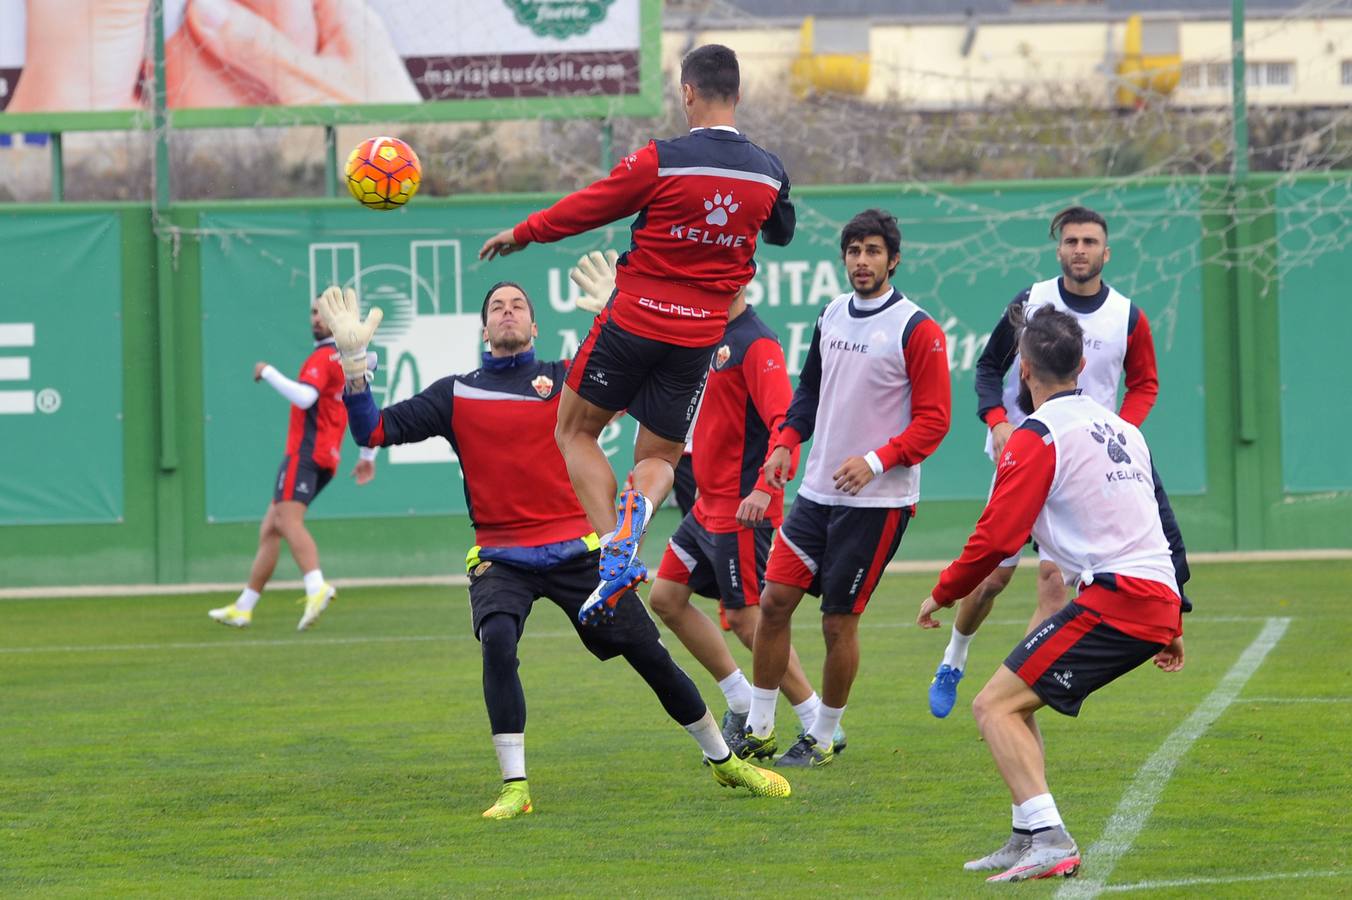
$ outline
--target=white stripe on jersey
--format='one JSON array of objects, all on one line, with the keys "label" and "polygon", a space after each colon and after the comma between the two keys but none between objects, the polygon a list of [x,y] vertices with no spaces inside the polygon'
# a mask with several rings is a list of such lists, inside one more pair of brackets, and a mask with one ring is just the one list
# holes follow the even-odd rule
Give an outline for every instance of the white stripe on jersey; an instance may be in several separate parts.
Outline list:
[{"label": "white stripe on jersey", "polygon": [[749,181],[768,185],[777,191],[781,189],[782,182],[769,175],[748,171],[708,166],[690,166],[688,167],[660,167],[657,172],[658,177],[687,176],[709,176],[736,180]]}]

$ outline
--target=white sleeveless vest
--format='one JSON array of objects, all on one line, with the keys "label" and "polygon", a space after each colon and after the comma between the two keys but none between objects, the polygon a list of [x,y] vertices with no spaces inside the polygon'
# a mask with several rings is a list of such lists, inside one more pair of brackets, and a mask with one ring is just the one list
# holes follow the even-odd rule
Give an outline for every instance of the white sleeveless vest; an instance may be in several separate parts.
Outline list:
[{"label": "white sleeveless vest", "polygon": [[1042,440],[1055,444],[1056,467],[1048,498],[1031,531],[1040,548],[1060,569],[1069,585],[1079,581],[1091,583],[1095,573],[1111,573],[1164,583],[1177,593],[1178,588],[1155,497],[1150,452],[1139,430],[1090,397],[1078,393],[1049,399],[1028,420],[1042,423],[1049,432]]},{"label": "white sleeveless vest", "polygon": [[[1025,314],[1030,317],[1041,307],[1049,306],[1076,317],[1085,335],[1085,368],[1078,381],[1081,391],[1108,409],[1116,411],[1118,388],[1123,374],[1131,309],[1131,301],[1110,286],[1104,303],[1092,313],[1081,314],[1068,307],[1060,296],[1059,277],[1033,284],[1025,307]],[[1018,406],[1020,356],[1016,353],[1005,379],[1002,400],[1009,423],[1017,427],[1027,416]],[[988,431],[986,449],[988,456],[992,453],[991,439]]]},{"label": "white sleeveless vest", "polygon": [[906,428],[911,420],[911,385],[903,352],[902,337],[910,320],[924,311],[898,291],[899,300],[880,312],[858,317],[850,314],[851,293],[839,296],[826,307],[819,319],[822,372],[814,436],[799,494],[823,505],[863,507],[897,507],[915,504],[919,500],[920,467],[896,466],[875,477],[855,496],[836,490],[832,474],[850,456],[862,456],[883,445]]}]

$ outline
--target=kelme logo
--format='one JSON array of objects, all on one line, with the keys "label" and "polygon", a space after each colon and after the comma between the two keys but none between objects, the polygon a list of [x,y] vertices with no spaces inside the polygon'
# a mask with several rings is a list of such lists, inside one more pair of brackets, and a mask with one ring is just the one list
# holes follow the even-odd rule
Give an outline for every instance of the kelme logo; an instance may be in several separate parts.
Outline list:
[{"label": "kelme logo", "polygon": [[606,18],[607,13],[614,0],[504,0],[507,7],[511,9],[517,21],[540,37],[564,38],[582,35]]}]

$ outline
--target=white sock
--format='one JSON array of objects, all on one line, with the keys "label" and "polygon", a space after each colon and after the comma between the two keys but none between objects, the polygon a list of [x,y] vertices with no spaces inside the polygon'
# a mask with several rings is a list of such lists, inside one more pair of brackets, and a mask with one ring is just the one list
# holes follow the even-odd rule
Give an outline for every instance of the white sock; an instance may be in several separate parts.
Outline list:
[{"label": "white sock", "polygon": [[729,710],[737,714],[747,714],[750,709],[752,694],[751,686],[740,669],[736,669],[733,673],[718,682],[718,686],[724,694]]},{"label": "white sock", "polygon": [[828,706],[823,701],[819,706],[815,720],[811,728],[810,733],[819,747],[828,748],[833,747],[834,733],[841,720],[845,707],[836,708]]},{"label": "white sock", "polygon": [[974,635],[965,635],[959,632],[955,624],[951,631],[951,636],[943,657],[942,663],[948,665],[954,669],[965,671],[969,645]]},{"label": "white sock", "polygon": [[1064,825],[1056,807],[1055,801],[1050,793],[1044,793],[1030,798],[1020,805],[1020,809],[1027,822],[1027,827],[1031,832]]},{"label": "white sock", "polygon": [[307,595],[312,595],[320,591],[324,585],[324,578],[321,570],[317,568],[304,574],[303,578],[304,584],[304,589]]},{"label": "white sock", "polygon": [[800,721],[801,727],[801,733],[809,733],[815,721],[821,703],[819,695],[814,691],[806,700],[792,707]]},{"label": "white sock", "polygon": [[724,760],[730,756],[730,751],[722,735],[718,724],[713,717],[712,713],[706,710],[704,716],[697,721],[684,727],[696,741],[706,757],[712,760]]},{"label": "white sock", "polygon": [[779,693],[778,688],[765,689],[752,685],[752,697],[747,724],[753,734],[766,737],[774,731],[775,712]]},{"label": "white sock", "polygon": [[246,587],[240,594],[234,604],[237,610],[244,612],[251,611],[260,599],[260,593]]},{"label": "white sock", "polygon": [[515,779],[526,779],[526,773],[524,755],[524,733],[504,733],[492,735],[492,739],[502,775],[504,781]]},{"label": "white sock", "polygon": [[1029,828],[1027,817],[1023,812],[1020,806],[1016,804],[1011,804],[1012,816],[1012,830],[1028,832]]}]

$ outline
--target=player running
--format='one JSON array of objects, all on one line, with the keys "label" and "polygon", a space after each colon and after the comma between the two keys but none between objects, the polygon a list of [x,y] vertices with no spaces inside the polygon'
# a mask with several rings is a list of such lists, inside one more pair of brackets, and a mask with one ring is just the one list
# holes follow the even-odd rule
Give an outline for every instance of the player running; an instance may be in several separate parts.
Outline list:
[{"label": "player running", "polygon": [[[752,279],[758,232],[771,244],[787,245],[796,226],[788,178],[778,158],[748,140],[734,125],[741,80],[736,55],[727,47],[711,44],[694,49],[681,62],[681,85],[689,135],[652,143],[624,158],[607,177],[489,238],[478,253],[481,260],[512,253],[533,242],[553,242],[634,214],[631,248],[618,260],[615,294],[581,345],[563,392],[555,434],[579,501],[603,542],[599,565],[601,582],[580,613],[589,620],[605,614],[624,591],[648,575],[636,553],[653,511],[668,495],[713,353],[723,333],[734,296]],[[616,477],[597,439],[617,411],[626,410],[639,422],[631,489],[622,493],[616,517]]]},{"label": "player running", "polygon": [[[614,622],[606,629],[582,626],[576,613],[594,586],[599,543],[574,495],[552,435],[567,364],[536,360],[534,308],[523,289],[513,282],[500,282],[488,290],[480,313],[487,349],[481,369],[440,379],[414,397],[378,411],[363,378],[348,373],[347,407],[353,436],[361,446],[389,446],[440,437],[449,441],[459,459],[477,544],[467,555],[472,626],[482,646],[484,695],[503,780],[500,796],[483,816],[503,820],[533,811],[524,762],[525,699],[518,673],[518,643],[535,600],[546,596],[568,614],[584,645],[602,661],[620,655],[654,690],[667,713],[689,732],[711,764],[715,779],[724,786],[743,787],[760,796],[788,797],[791,788],[779,774],[759,769],[733,756],[693,682],[672,659],[636,594],[627,592],[614,607]],[[333,291],[321,300],[344,357],[360,359],[380,316],[359,323],[356,295]]]},{"label": "player running", "polygon": [[781,490],[790,475],[792,450],[816,433],[798,496],[780,528],[767,565],[754,646],[754,688],[746,729],[734,748],[738,755],[764,757],[775,752],[774,712],[790,653],[790,620],[806,591],[819,597],[826,648],[821,704],[812,726],[791,752],[817,767],[833,761],[833,735],[841,719],[859,665],[858,622],[885,567],[895,553],[919,497],[920,463],[936,450],[950,426],[950,385],[945,336],[936,322],[889,282],[900,260],[900,233],[894,216],[872,208],[855,216],[841,231],[842,256],[854,290],[833,300],[819,317],[791,405],[765,465],[766,485]]},{"label": "player running", "polygon": [[[1003,444],[990,499],[960,557],[943,572],[930,597],[922,603],[917,621],[922,628],[939,628],[933,613],[965,596],[1033,534],[1042,552],[1079,588],[1077,598],[1032,629],[1017,645],[973,701],[973,715],[1013,798],[1013,828],[1008,843],[988,856],[964,864],[970,871],[998,871],[987,881],[1008,882],[1077,874],[1081,853],[1064,826],[1046,781],[1043,740],[1033,715],[1044,706],[1075,717],[1087,695],[1152,658],[1164,672],[1178,671],[1184,665],[1180,596],[1153,484],[1151,454],[1138,428],[1077,387],[1077,377],[1089,369],[1083,351],[1094,333],[1082,329],[1077,317],[1054,308],[1032,309],[1018,339],[1021,402],[1028,416]],[[1012,326],[1019,328],[1023,307],[1011,313]]]},{"label": "player running", "polygon": [[[254,609],[277,564],[281,540],[285,540],[304,578],[305,608],[297,630],[310,628],[337,593],[325,580],[320,567],[317,545],[304,523],[307,508],[334,476],[340,459],[340,448],[348,414],[341,400],[344,377],[330,330],[320,315],[316,299],[310,306],[310,322],[315,348],[302,365],[298,380],[290,380],[264,361],[255,364],[254,381],[266,381],[292,405],[285,454],[278,471],[273,497],[260,526],[259,543],[246,587],[231,605],[210,610],[209,617],[222,624],[242,628],[251,624]],[[375,449],[363,449],[352,474],[359,486],[369,483],[375,476]]]},{"label": "player running", "polygon": [[[1029,315],[1047,306],[1075,316],[1085,333],[1085,368],[1079,379],[1080,388],[1103,406],[1115,409],[1119,383],[1125,379],[1125,391],[1118,415],[1140,428],[1156,401],[1159,387],[1154,346],[1148,320],[1142,310],[1102,280],[1102,270],[1111,257],[1106,220],[1095,211],[1074,205],[1059,212],[1052,220],[1048,234],[1058,240],[1056,254],[1063,276],[1036,283],[1018,294],[997,323],[975,368],[979,416],[989,427],[986,452],[997,461],[1009,437],[1026,416],[1016,403],[1020,391],[1017,348],[1011,317]],[[1007,558],[962,601],[953,624],[950,640],[928,690],[932,715],[945,718],[955,705],[958,685],[966,669],[971,638],[992,609],[994,600],[1009,583],[1021,557],[1021,550]],[[1066,603],[1066,592],[1062,574],[1047,554],[1039,551],[1037,606],[1029,625],[1045,620]],[[1180,588],[1189,578],[1183,540],[1158,474],[1153,475]]]}]

